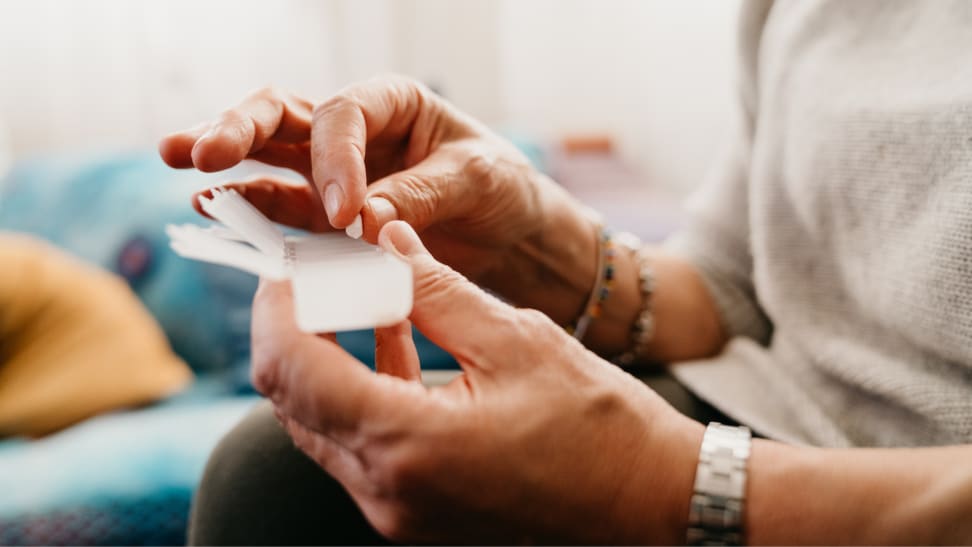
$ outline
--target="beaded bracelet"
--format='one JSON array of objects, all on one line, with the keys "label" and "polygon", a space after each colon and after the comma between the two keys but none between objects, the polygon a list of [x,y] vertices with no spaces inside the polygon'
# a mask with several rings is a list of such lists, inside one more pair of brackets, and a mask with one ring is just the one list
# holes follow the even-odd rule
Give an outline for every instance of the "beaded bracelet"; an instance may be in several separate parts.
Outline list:
[{"label": "beaded bracelet", "polygon": [[641,308],[638,315],[631,328],[631,348],[615,358],[615,362],[623,366],[631,365],[644,357],[655,332],[655,319],[652,303],[655,281],[654,272],[648,254],[635,237],[633,242],[626,245],[632,252],[638,268],[639,282],[639,287],[641,298]]},{"label": "beaded bracelet", "polygon": [[598,261],[596,269],[599,274],[583,312],[573,326],[566,329],[576,340],[582,340],[593,320],[601,316],[604,303],[610,294],[614,279],[614,263],[616,248],[611,231],[601,226],[598,240],[599,244]]}]

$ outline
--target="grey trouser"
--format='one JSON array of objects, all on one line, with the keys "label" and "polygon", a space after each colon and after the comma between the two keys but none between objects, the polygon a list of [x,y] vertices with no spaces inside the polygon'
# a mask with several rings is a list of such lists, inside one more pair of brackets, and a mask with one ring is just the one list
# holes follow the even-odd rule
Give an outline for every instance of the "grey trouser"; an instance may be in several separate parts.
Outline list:
[{"label": "grey trouser", "polygon": [[[337,482],[296,448],[274,417],[270,405],[264,402],[223,438],[210,457],[193,504],[188,540],[190,545],[299,545],[322,544],[384,544],[388,542],[371,528],[349,496]],[[680,412],[703,423],[711,421],[733,422],[690,392],[665,372],[641,378]]]}]

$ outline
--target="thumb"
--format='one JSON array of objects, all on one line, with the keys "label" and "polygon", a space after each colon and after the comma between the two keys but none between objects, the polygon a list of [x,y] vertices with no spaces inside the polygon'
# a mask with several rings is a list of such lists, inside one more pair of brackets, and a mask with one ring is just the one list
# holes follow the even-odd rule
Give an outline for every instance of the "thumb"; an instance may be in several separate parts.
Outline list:
[{"label": "thumb", "polygon": [[398,255],[412,265],[414,284],[413,308],[409,318],[425,336],[455,357],[465,369],[486,367],[492,359],[517,332],[519,315],[516,309],[484,291],[447,266],[439,262],[428,252],[413,228],[401,220],[388,223],[381,231],[379,241],[381,247]]}]

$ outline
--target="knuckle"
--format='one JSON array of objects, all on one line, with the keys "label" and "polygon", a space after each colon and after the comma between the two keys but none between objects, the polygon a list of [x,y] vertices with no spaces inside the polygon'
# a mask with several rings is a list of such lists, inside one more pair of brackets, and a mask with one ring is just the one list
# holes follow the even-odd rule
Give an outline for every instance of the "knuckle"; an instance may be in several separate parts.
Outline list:
[{"label": "knuckle", "polygon": [[238,137],[242,137],[249,133],[255,132],[256,128],[249,113],[243,110],[239,106],[225,111],[221,116],[220,122],[225,128],[229,128],[235,130]]},{"label": "knuckle", "polygon": [[337,112],[350,109],[361,109],[360,103],[348,92],[344,92],[333,96],[315,106],[313,113],[313,118],[315,121],[328,118]]},{"label": "knuckle", "polygon": [[[282,372],[285,367],[286,355],[281,350],[288,347],[288,343],[276,339],[276,334],[264,331],[258,327],[254,329],[252,334],[250,378],[253,385],[258,391],[268,397],[273,398],[282,390]],[[258,294],[257,298],[264,298],[268,289],[261,287],[262,295]]]},{"label": "knuckle", "polygon": [[[438,262],[430,256],[421,256],[413,259],[420,262],[415,276],[414,289],[417,299],[430,296],[439,296],[449,298],[451,292],[458,290],[463,284],[469,282],[461,274]],[[426,264],[420,264],[423,260]]]},{"label": "knuckle", "polygon": [[340,168],[347,170],[352,168],[348,163],[348,158],[364,158],[364,152],[361,146],[356,142],[352,140],[348,140],[323,146],[322,158],[325,163],[329,165],[340,166]]},{"label": "knuckle", "polygon": [[468,182],[467,187],[475,189],[478,196],[492,196],[496,197],[509,196],[511,191],[510,182],[527,178],[518,173],[509,172],[509,165],[489,152],[484,150],[479,143],[467,144],[466,153],[468,157],[461,167],[462,179]]},{"label": "knuckle", "polygon": [[465,178],[478,184],[488,184],[494,179],[493,175],[495,168],[495,162],[486,155],[479,153],[473,152],[463,166],[462,171]]},{"label": "knuckle", "polygon": [[365,157],[365,151],[361,143],[354,140],[349,140],[348,145],[354,152],[358,156],[363,160]]},{"label": "knuckle", "polygon": [[260,349],[256,344],[253,351],[252,363],[250,371],[250,379],[255,389],[266,396],[270,397],[278,391],[279,382],[280,358],[269,351]]},{"label": "knuckle", "polygon": [[406,173],[398,177],[396,181],[396,192],[407,208],[405,212],[413,222],[418,221],[427,221],[431,219],[440,206],[441,197],[436,184],[431,184],[429,180],[414,174]]}]

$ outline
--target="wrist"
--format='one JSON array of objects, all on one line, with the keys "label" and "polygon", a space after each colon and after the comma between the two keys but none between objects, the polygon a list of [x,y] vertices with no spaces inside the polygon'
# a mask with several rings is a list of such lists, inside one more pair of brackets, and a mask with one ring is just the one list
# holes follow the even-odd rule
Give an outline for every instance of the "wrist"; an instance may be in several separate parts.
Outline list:
[{"label": "wrist", "polygon": [[641,444],[639,452],[624,501],[618,510],[623,521],[621,529],[627,533],[621,540],[626,543],[676,545],[685,543],[696,469],[699,461],[699,454],[705,427],[699,423],[685,417],[669,407],[664,420],[655,419],[651,421],[645,442]]}]

